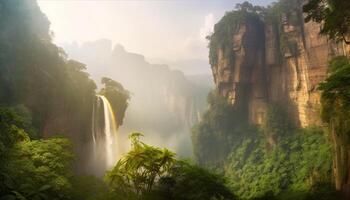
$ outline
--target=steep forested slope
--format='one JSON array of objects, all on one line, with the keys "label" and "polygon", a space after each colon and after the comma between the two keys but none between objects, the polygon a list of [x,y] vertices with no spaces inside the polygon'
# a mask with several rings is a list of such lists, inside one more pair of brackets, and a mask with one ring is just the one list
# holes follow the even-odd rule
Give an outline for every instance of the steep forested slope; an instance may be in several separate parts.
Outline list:
[{"label": "steep forested slope", "polygon": [[89,130],[88,126],[81,127],[81,123],[88,123],[88,119],[96,86],[84,70],[85,66],[78,62],[65,59],[65,53],[58,47],[51,43],[51,38],[49,28],[49,22],[43,13],[39,9],[35,1],[1,1],[1,35],[0,41],[1,55],[1,97],[0,101],[5,105],[10,105],[24,104],[33,114],[33,123],[40,133],[47,134],[62,133],[67,133],[67,131],[78,132],[83,132]]},{"label": "steep forested slope", "polygon": [[[24,1],[18,0],[1,0],[0,5],[0,199],[75,199],[74,195],[80,191],[72,192],[74,188],[78,188],[80,177],[73,177],[73,168],[75,173],[86,173],[86,161],[89,155],[89,145],[91,138],[91,127],[92,105],[95,98],[95,92],[96,86],[94,82],[85,71],[85,65],[77,61],[69,60],[63,50],[55,45],[51,41],[50,23],[46,17],[40,10],[35,0]],[[115,91],[114,86],[109,86],[103,89],[111,98],[112,106],[123,109],[118,117],[122,121],[127,106],[128,96],[124,88]],[[99,183],[91,177],[90,181],[95,184]]]},{"label": "steep forested slope", "polygon": [[[74,144],[73,147],[77,154],[76,162],[80,172],[84,172],[84,160],[89,154],[88,148],[91,137],[91,125],[92,105],[95,98],[95,92],[96,86],[93,80],[89,78],[89,74],[85,72],[85,65],[77,61],[67,59],[65,52],[51,42],[50,24],[47,18],[40,10],[36,1],[32,0],[26,1],[0,1],[0,106],[7,107],[26,119],[26,131],[32,139],[48,138],[57,135],[62,135],[71,139]],[[118,97],[113,100],[127,102],[128,98]],[[127,103],[123,111],[119,114],[118,119],[122,120],[124,115]],[[121,96],[125,94],[120,93]]]}]

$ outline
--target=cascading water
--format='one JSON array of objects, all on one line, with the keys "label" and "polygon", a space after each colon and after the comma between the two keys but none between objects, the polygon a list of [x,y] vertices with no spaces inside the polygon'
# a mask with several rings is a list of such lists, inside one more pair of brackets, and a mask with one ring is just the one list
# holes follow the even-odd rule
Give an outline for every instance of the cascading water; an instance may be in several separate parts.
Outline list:
[{"label": "cascading water", "polygon": [[115,116],[112,108],[107,98],[101,95],[97,95],[93,106],[92,121],[92,151],[93,153],[92,166],[94,173],[99,174],[103,174],[105,170],[112,167],[115,163],[117,159],[117,126]]}]

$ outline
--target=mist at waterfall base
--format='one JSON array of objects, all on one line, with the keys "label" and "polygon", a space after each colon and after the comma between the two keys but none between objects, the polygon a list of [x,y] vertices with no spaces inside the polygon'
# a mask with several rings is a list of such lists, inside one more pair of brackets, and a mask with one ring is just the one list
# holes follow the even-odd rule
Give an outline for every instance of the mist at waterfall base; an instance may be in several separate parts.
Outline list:
[{"label": "mist at waterfall base", "polygon": [[101,95],[97,95],[93,105],[92,122],[92,134],[91,155],[91,159],[89,163],[89,171],[97,176],[101,176],[105,173],[106,169],[109,169],[113,167],[120,156],[120,151],[117,138],[118,138],[117,131],[118,126],[117,126],[114,112],[107,98]]},{"label": "mist at waterfall base", "polygon": [[[164,147],[176,152],[179,157],[186,158],[192,157],[191,127],[199,122],[201,113],[207,108],[206,97],[209,91],[212,87],[212,79],[210,74],[192,74],[189,76],[180,71],[161,64],[151,64],[141,55],[126,51],[120,44],[113,47],[111,41],[107,40],[98,40],[98,41],[86,43],[79,46],[73,45],[63,45],[64,49],[71,58],[79,60],[87,65],[87,70],[95,81],[99,84],[102,77],[108,77],[121,83],[125,88],[131,92],[131,98],[125,116],[123,124],[118,124],[118,148],[119,154],[126,153],[130,148],[130,143],[128,139],[129,134],[133,132],[140,132],[144,134],[143,141],[154,146]],[[187,69],[189,71],[194,72],[198,70]]]}]

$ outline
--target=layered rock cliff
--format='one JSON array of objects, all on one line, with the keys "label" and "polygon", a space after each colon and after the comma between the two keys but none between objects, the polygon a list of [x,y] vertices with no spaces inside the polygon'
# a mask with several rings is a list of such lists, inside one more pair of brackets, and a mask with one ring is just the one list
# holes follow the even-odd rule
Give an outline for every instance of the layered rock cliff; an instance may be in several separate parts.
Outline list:
[{"label": "layered rock cliff", "polygon": [[[312,22],[304,23],[304,17],[302,11],[302,0],[282,0],[268,8],[255,7],[249,4],[242,5],[238,10],[229,12],[215,25],[214,32],[210,37],[210,60],[215,84],[218,92],[221,96],[225,97],[242,119],[241,123],[245,121],[251,124],[263,124],[266,120],[269,106],[277,104],[287,112],[292,122],[298,127],[305,127],[314,125],[323,126],[320,117],[320,92],[317,87],[327,76],[329,61],[336,56],[350,56],[350,47],[340,42],[335,42],[320,34],[320,24]],[[350,183],[348,157],[350,151],[346,140],[333,130],[330,124],[330,141],[333,147],[333,173],[336,189],[342,191],[348,197],[350,196],[349,187]],[[274,145],[274,138],[267,136],[268,143]]]},{"label": "layered rock cliff", "polygon": [[[320,26],[314,23],[304,23],[300,5],[299,7],[291,7],[287,12],[283,12],[272,20],[257,14],[253,17],[249,16],[238,22],[234,20],[235,26],[226,45],[212,45],[210,60],[215,83],[220,94],[226,97],[231,104],[238,109],[243,111],[245,119],[254,124],[262,124],[265,118],[268,104],[281,104],[287,111],[297,126],[305,127],[311,125],[320,124],[319,113],[319,99],[320,95],[317,86],[326,77],[328,61],[334,56],[346,54],[346,48],[341,44],[330,41],[326,37],[319,34]],[[227,23],[230,14],[229,12],[215,28],[216,33],[220,32],[220,23]]]}]

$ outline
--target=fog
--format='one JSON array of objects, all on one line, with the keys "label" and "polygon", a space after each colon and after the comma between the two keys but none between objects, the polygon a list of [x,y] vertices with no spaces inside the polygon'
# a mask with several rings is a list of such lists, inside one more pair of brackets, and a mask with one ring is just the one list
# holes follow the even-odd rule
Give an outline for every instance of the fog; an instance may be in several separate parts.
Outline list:
[{"label": "fog", "polygon": [[[127,136],[131,132],[136,131],[145,133],[144,141],[159,146],[167,147],[184,157],[190,157],[192,153],[190,130],[199,120],[206,107],[206,97],[213,85],[208,57],[208,52],[206,36],[212,32],[214,25],[224,14],[228,10],[241,1],[235,0],[204,1],[194,0],[188,1],[180,0],[158,1],[72,1],[38,0],[40,7],[50,20],[53,37],[53,42],[63,47],[69,58],[79,60],[87,65],[87,71],[99,85],[101,77],[109,77],[123,84],[125,88],[131,92],[131,99],[124,122],[119,131],[124,151],[128,148]],[[271,2],[271,0],[257,0],[252,2],[263,6]]]},{"label": "fog", "polygon": [[126,51],[124,47],[120,45],[113,46],[111,40],[104,39],[91,42],[81,44],[65,44],[63,47],[70,58],[79,60],[87,65],[87,70],[95,81],[99,84],[102,77],[108,77],[120,82],[125,88],[131,92],[131,97],[130,104],[127,110],[123,125],[119,128],[119,135],[121,147],[125,152],[130,147],[126,137],[132,132],[142,132],[145,136],[144,140],[148,143],[162,147],[166,147],[176,152],[183,157],[191,157],[192,151],[190,133],[190,128],[199,121],[201,115],[206,108],[206,97],[212,86],[211,76],[206,74],[185,76],[182,71],[170,69],[167,65],[155,64],[151,64],[145,60],[144,56]]}]

